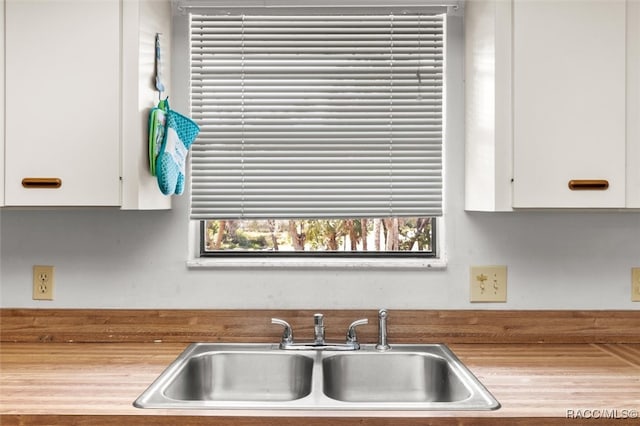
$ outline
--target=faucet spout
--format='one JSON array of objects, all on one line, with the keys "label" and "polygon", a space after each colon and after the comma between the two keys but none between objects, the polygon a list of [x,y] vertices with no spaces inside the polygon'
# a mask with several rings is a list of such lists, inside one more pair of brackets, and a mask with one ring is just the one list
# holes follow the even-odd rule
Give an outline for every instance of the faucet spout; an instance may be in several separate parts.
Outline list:
[{"label": "faucet spout", "polygon": [[387,329],[387,325],[388,311],[385,309],[380,309],[378,315],[379,324],[378,331],[378,342],[376,345],[376,349],[380,351],[385,351],[391,349],[391,348],[387,342],[387,336],[388,332]]},{"label": "faucet spout", "polygon": [[314,344],[319,345],[325,345],[325,335],[324,318],[323,314],[317,313],[314,316]]}]

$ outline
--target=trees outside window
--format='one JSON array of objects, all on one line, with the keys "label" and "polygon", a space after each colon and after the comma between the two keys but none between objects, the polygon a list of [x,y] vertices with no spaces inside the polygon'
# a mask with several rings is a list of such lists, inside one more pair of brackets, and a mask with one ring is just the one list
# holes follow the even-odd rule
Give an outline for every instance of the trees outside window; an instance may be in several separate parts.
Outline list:
[{"label": "trees outside window", "polygon": [[367,219],[312,219],[290,220],[204,220],[204,253],[211,253],[232,250],[236,251],[305,252],[416,252],[429,253],[434,251],[433,237],[435,220],[431,218],[389,218]]}]

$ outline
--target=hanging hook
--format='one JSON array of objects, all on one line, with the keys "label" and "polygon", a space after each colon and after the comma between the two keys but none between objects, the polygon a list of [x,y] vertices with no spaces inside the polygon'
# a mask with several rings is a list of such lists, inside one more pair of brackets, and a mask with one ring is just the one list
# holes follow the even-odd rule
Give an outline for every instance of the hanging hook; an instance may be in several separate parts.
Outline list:
[{"label": "hanging hook", "polygon": [[162,72],[161,67],[162,69],[161,58],[161,50],[160,37],[161,33],[156,33],[155,38],[155,85],[156,89],[159,93],[159,100],[161,100],[162,94],[165,90],[164,85],[162,81]]}]

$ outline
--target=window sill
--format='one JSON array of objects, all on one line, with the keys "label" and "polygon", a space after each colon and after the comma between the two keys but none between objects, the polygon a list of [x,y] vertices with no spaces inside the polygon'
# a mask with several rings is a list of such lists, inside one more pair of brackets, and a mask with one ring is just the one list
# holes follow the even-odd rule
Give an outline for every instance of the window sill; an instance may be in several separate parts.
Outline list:
[{"label": "window sill", "polygon": [[447,263],[445,259],[439,258],[428,258],[424,259],[412,258],[401,259],[397,258],[382,259],[378,258],[360,258],[354,259],[334,258],[330,259],[312,258],[298,258],[293,257],[289,258],[195,258],[187,261],[187,267],[195,269],[212,269],[269,268],[303,268],[312,269],[325,268],[348,269],[411,269],[442,270],[446,269]]}]

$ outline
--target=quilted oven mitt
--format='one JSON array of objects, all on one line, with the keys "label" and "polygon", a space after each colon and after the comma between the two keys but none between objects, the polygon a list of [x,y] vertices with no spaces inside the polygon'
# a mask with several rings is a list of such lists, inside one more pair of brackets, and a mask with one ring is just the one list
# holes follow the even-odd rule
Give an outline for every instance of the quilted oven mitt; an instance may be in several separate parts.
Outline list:
[{"label": "quilted oven mitt", "polygon": [[188,151],[199,132],[199,128],[197,124],[187,117],[168,108],[166,115],[166,125],[164,139],[158,156],[156,160],[156,171],[158,184],[160,189],[163,194],[168,195],[175,194],[179,195],[183,193],[184,189],[186,159]]}]

